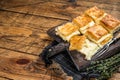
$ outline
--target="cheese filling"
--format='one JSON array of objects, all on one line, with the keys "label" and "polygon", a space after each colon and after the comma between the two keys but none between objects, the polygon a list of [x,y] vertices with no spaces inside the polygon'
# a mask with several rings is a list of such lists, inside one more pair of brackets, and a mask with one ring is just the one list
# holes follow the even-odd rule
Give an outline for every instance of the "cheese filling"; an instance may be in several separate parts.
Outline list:
[{"label": "cheese filling", "polygon": [[84,54],[86,59],[89,60],[91,60],[91,57],[96,53],[99,48],[98,45],[92,42],[87,39],[85,40],[86,44],[84,44],[83,48],[79,50],[80,52]]}]

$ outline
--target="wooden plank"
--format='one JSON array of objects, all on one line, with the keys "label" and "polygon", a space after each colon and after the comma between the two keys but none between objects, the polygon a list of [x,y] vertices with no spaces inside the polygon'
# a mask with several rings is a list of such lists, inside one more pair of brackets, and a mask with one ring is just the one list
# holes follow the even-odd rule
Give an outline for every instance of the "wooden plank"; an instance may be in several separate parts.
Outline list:
[{"label": "wooden plank", "polygon": [[[2,5],[0,7],[3,8],[7,8],[7,9],[19,7],[28,6],[39,4],[42,4],[50,2],[55,3],[69,4],[72,4],[68,1],[70,0],[43,0],[45,1],[41,0],[36,0],[34,1],[30,0],[26,2],[26,1],[19,0],[15,1],[16,0],[11,0],[10,2],[7,0],[3,0],[5,1],[1,1],[0,5]],[[99,0],[101,1],[91,0],[86,1],[84,0],[76,0],[77,3],[81,3],[79,2],[84,3],[85,1],[86,4],[89,3],[88,5],[84,5],[84,6],[88,7],[86,6],[90,6],[90,4],[91,3],[93,3],[93,4],[91,4],[91,6],[94,5],[95,2],[97,4],[103,4],[108,6],[110,6],[106,8],[108,9],[112,9],[110,8],[114,6],[117,5],[119,5],[120,3],[120,1],[118,0],[113,0],[115,1],[111,0],[107,1],[108,0]],[[120,10],[119,7],[115,7],[119,10]],[[113,6],[111,6],[112,4]],[[104,5],[103,7],[105,7]]]},{"label": "wooden plank", "polygon": [[[87,0],[89,1],[81,0],[76,0],[76,2],[75,3],[71,3],[72,4],[76,5],[74,4],[78,5],[76,6],[87,7],[88,8],[93,6],[97,6],[102,8],[106,10],[111,10],[111,9],[118,11],[120,11],[120,8],[118,7],[117,7],[114,9],[113,8],[118,5],[120,4],[120,1],[118,0],[108,0],[110,1],[106,0],[98,0],[100,1],[92,0]],[[70,4],[70,3],[68,0],[53,0],[50,2],[59,3],[66,4]],[[111,5],[112,5],[112,6],[111,7]]]},{"label": "wooden plank", "polygon": [[[16,13],[7,11],[0,11],[0,16],[1,20],[0,21],[0,25],[3,26],[5,25],[9,27],[9,26],[18,27],[22,27],[32,30],[30,29],[34,30],[35,28],[35,30],[39,29],[44,28],[44,29],[38,31],[44,32],[42,31],[44,30],[45,33],[45,30],[47,31],[50,27],[52,27],[64,22],[66,21],[63,20],[55,19],[42,17],[38,16],[31,15],[27,14]],[[48,29],[46,30],[46,29],[47,27]]]},{"label": "wooden plank", "polygon": [[108,80],[120,80],[120,73],[116,73],[112,76],[113,77]]},{"label": "wooden plank", "polygon": [[47,30],[52,27],[67,21],[54,19],[35,16],[22,14],[10,12],[0,11],[0,19],[1,17],[0,24],[0,37],[1,35],[0,42],[0,47],[10,49],[17,51],[20,51],[32,54],[39,55],[42,50],[51,40],[51,39],[46,33]]},{"label": "wooden plank", "polygon": [[[101,3],[110,4],[118,3],[119,5],[120,1],[120,0],[113,0],[115,1],[111,0],[107,1],[109,0],[98,0],[100,1],[92,0],[88,0],[85,2],[94,2]],[[63,3],[70,2],[70,0],[44,0],[47,1],[52,2]],[[84,0],[75,0],[78,1],[86,1]],[[114,2],[115,3],[113,3],[113,2]]]},{"label": "wooden plank", "polygon": [[88,0],[92,2],[97,2],[103,4],[101,3],[110,4],[116,5],[114,4],[120,4],[120,0],[108,0],[110,1],[106,0],[97,0],[99,1],[93,0]]},{"label": "wooden plank", "polygon": [[[25,54],[13,51],[11,51],[7,50],[6,53],[2,53],[3,50],[4,52],[4,49],[0,49],[0,76],[5,77],[16,80],[36,80],[40,79],[43,80],[44,77],[44,80],[48,80],[51,79],[51,75],[50,70],[45,67],[44,64],[40,58],[39,60],[39,65],[36,65],[35,63],[38,58],[38,56],[28,55],[30,54]],[[52,76],[53,80],[62,80],[54,76]],[[39,67],[37,68],[33,67],[36,66],[35,65]]]},{"label": "wooden plank", "polygon": [[[59,15],[57,13],[54,13],[55,14],[51,13],[52,11],[49,9],[49,7],[47,7],[47,6],[51,6],[51,4],[46,4],[46,1],[43,2],[42,0],[41,1],[38,1],[36,2],[38,4],[32,3],[32,1],[30,0],[30,1],[28,1],[28,4],[25,4],[25,3],[21,3],[21,1],[15,1],[15,0],[13,0],[13,4],[14,2],[18,3],[18,5],[15,4],[15,5],[11,5],[11,4],[9,4],[7,1],[3,1],[3,3],[6,3],[7,2],[8,3],[8,5],[7,4],[4,5],[4,4],[1,4],[2,6],[1,6],[1,10],[4,6],[5,8],[9,8],[9,9],[7,9],[8,10],[10,9],[10,7],[13,7],[13,9],[14,9],[14,7],[18,8],[19,11],[18,12],[24,12],[25,11],[26,14],[26,11],[27,11],[27,14],[36,14],[36,15],[43,14],[39,16],[45,16],[47,14],[48,15],[49,12],[49,16],[47,16],[52,18],[57,18],[57,19],[65,19],[65,20],[68,19],[69,16],[64,16],[63,18],[61,14]],[[58,15],[58,18],[53,16],[55,16]],[[46,6],[45,8],[43,6]],[[50,7],[51,9],[54,9]],[[12,10],[12,11],[15,11],[15,10]],[[20,5],[20,3],[22,4]],[[42,4],[41,1],[42,1]],[[12,2],[9,2],[12,3]],[[31,4],[29,5],[29,4]],[[41,6],[41,5],[43,5]],[[29,7],[29,6],[31,6]],[[20,3],[19,3],[20,2]],[[30,2],[31,2],[31,3]],[[19,6],[20,5],[20,6]],[[8,7],[9,6],[9,7]],[[23,6],[23,7],[22,6]]]},{"label": "wooden plank", "polygon": [[[107,4],[104,2],[108,2],[103,0],[101,2],[99,1],[100,2],[95,1],[91,1],[77,0],[77,4],[75,5],[73,5],[66,0],[65,1],[61,0],[62,1],[57,0],[59,1],[45,1],[41,3],[35,4],[33,2],[33,5],[28,5],[28,4],[23,3],[23,5],[18,4],[18,6],[15,4],[11,5],[13,4],[9,5],[10,3],[7,5],[7,2],[5,6],[3,3],[3,7],[0,8],[3,9],[10,11],[18,12],[22,13],[31,14],[38,15],[46,17],[55,18],[66,20],[70,20],[75,17],[79,15],[85,10],[89,8],[94,6],[98,6],[98,7],[103,9],[107,12],[118,18],[120,17],[120,12],[119,14],[120,8],[116,6],[119,6],[118,2],[120,1],[117,1],[113,3],[113,1],[110,2],[112,3]],[[18,0],[17,2],[19,2]],[[29,3],[30,4],[30,1]],[[31,3],[32,4],[32,1]]]},{"label": "wooden plank", "polygon": [[9,79],[4,77],[0,77],[0,80],[11,80]]},{"label": "wooden plank", "polygon": [[[37,77],[26,76],[20,75],[12,74],[1,72],[0,73],[1,75],[8,78],[7,80],[29,80],[27,79],[32,80],[43,80]],[[5,80],[7,79],[2,79]],[[1,78],[0,80],[2,80]]]},{"label": "wooden plank", "polygon": [[[0,76],[1,75],[8,78],[8,80],[51,80],[51,77],[46,76],[48,77],[45,76],[45,75],[41,77],[36,77],[23,75],[20,75],[8,73],[0,72]],[[64,79],[56,78],[52,78],[52,80],[62,80]],[[4,79],[3,78],[3,80],[4,80]]]}]

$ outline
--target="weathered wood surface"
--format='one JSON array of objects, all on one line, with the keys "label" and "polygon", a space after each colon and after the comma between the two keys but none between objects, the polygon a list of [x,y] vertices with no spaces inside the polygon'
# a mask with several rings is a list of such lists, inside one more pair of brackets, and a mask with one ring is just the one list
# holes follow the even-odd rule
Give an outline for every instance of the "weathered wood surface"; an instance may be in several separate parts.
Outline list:
[{"label": "weathered wood surface", "polygon": [[[79,15],[83,13],[83,11],[93,6],[98,6],[98,7],[103,9],[107,12],[120,19],[120,10],[119,6],[120,4],[120,0],[93,0],[77,0],[77,2],[75,3],[71,3],[67,1],[69,0],[0,0],[0,80],[44,80],[51,80],[49,79],[57,80],[61,80],[61,78],[57,78],[56,76],[51,76],[51,71],[47,69],[44,67],[44,63],[40,60],[40,64],[39,62],[40,68],[38,69],[34,69],[30,67],[32,63],[38,59],[38,56],[42,50],[47,44],[51,42],[52,39],[46,34],[46,31],[50,28],[59,24],[66,22]],[[18,62],[22,60],[24,62]],[[119,78],[116,79],[119,80]],[[120,74],[115,74],[118,75]]]}]

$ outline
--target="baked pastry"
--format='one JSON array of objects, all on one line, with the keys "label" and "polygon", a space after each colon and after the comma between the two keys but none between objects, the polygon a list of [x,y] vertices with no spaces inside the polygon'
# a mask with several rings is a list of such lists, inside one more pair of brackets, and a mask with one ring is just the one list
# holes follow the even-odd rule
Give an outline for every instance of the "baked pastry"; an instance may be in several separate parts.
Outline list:
[{"label": "baked pastry", "polygon": [[106,44],[111,38],[112,40],[112,34],[109,34],[107,30],[100,25],[93,25],[95,26],[91,27],[88,29],[87,30],[86,34],[85,34],[89,39],[98,44]]},{"label": "baked pastry", "polygon": [[120,21],[108,14],[107,16],[106,14],[105,18],[104,16],[102,20],[101,18],[101,25],[105,26],[103,27],[105,28],[111,33],[115,32],[116,30],[120,29]]},{"label": "baked pastry", "polygon": [[96,53],[99,48],[99,46],[95,43],[87,39],[86,36],[82,35],[83,36],[75,36],[71,37],[70,41],[70,45],[69,50],[76,50],[85,55],[85,57],[87,60],[91,60],[91,57]]},{"label": "baked pastry", "polygon": [[59,35],[63,40],[68,41],[69,41],[72,36],[80,34],[79,29],[79,27],[75,25],[74,25],[70,22],[68,23],[67,23],[61,26],[58,26],[56,29],[56,35]]},{"label": "baked pastry", "polygon": [[82,48],[84,45],[86,38],[83,34],[82,36],[75,36],[71,37],[70,41],[70,45],[69,49],[72,50],[78,50],[82,49]]},{"label": "baked pastry", "polygon": [[93,26],[95,24],[91,17],[90,17],[86,15],[82,15],[84,16],[79,16],[73,19],[73,23],[77,25],[78,27],[79,25],[79,29],[82,34],[84,34],[86,32],[87,28]]},{"label": "baked pastry", "polygon": [[98,44],[101,48],[103,46],[110,41],[113,37],[113,35],[112,34],[108,34],[105,39],[104,39]]},{"label": "baked pastry", "polygon": [[85,11],[85,14],[89,15],[92,19],[93,18],[96,23],[100,23],[98,22],[106,15],[108,14],[106,13],[102,10],[96,7],[96,6],[94,7],[93,7]]}]

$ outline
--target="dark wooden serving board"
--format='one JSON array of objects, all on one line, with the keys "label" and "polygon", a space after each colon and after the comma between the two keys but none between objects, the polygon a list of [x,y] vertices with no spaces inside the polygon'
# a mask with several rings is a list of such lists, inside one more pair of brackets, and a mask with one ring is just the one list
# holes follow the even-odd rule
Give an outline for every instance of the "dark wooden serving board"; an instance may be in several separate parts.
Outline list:
[{"label": "dark wooden serving board", "polygon": [[[66,48],[67,52],[72,60],[77,69],[80,70],[88,66],[90,66],[88,65],[92,62],[90,60],[86,60],[84,55],[80,54],[80,52],[74,51],[69,51],[68,47],[67,50]],[[117,41],[110,45],[110,46],[107,51],[104,52],[103,56],[100,57],[95,60],[98,60],[105,59],[114,55],[114,54],[118,54],[116,53],[120,52],[120,40]],[[51,37],[59,43],[64,42],[64,40],[57,35],[56,34],[55,28],[56,28],[60,25],[57,26],[52,28],[47,31],[49,32],[47,32],[50,37]],[[114,36],[118,34],[119,32],[120,34],[120,31],[117,31],[114,35]],[[94,61],[94,56],[93,59]]]}]

